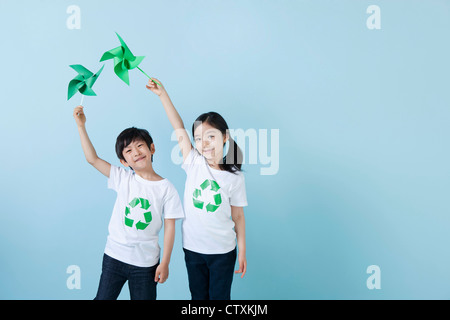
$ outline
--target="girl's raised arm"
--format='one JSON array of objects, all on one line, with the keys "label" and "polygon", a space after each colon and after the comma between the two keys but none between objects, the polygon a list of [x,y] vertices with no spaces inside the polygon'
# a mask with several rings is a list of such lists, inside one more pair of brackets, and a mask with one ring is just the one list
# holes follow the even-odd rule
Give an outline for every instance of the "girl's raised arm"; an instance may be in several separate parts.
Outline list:
[{"label": "girl's raised arm", "polygon": [[[177,137],[178,143],[182,153],[184,161],[186,159],[192,149],[192,145],[190,141],[189,136],[184,126],[184,124],[179,114],[175,108],[169,96],[159,80],[154,78],[151,78],[146,86],[150,90],[159,96],[167,115],[170,122],[175,131]],[[162,85],[157,85],[155,82],[151,81],[154,80]]]}]

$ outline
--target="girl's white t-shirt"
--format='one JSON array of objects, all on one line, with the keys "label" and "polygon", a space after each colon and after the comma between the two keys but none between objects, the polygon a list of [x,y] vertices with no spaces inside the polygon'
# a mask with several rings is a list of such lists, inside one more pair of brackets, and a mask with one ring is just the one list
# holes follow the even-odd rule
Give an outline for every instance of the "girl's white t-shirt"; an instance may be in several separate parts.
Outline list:
[{"label": "girl's white t-shirt", "polygon": [[206,254],[219,254],[226,253],[234,249],[236,245],[236,234],[234,228],[234,223],[231,216],[231,206],[245,207],[247,203],[244,175],[240,171],[233,173],[227,171],[214,169],[209,166],[206,159],[193,147],[181,167],[186,171],[187,177],[185,186],[184,201],[185,218],[182,223],[183,248],[196,252]]},{"label": "girl's white t-shirt", "polygon": [[109,225],[109,232],[105,249],[105,253],[113,258],[131,265],[142,267],[149,267],[157,264],[160,256],[159,233],[163,224],[163,219],[174,219],[183,218],[184,214],[178,192],[170,181],[166,179],[158,181],[148,181],[139,176],[133,171],[111,165],[110,176],[108,180],[108,188],[117,191],[117,197]]}]

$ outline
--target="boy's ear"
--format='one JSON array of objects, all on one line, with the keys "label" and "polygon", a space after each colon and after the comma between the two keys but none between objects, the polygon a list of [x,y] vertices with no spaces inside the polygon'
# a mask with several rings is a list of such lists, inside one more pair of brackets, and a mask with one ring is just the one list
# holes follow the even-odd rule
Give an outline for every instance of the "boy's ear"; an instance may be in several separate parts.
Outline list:
[{"label": "boy's ear", "polygon": [[128,163],[124,160],[122,159],[120,159],[120,163],[126,167],[129,167]]},{"label": "boy's ear", "polygon": [[150,147],[151,154],[154,154],[155,152],[155,147],[153,142]]}]

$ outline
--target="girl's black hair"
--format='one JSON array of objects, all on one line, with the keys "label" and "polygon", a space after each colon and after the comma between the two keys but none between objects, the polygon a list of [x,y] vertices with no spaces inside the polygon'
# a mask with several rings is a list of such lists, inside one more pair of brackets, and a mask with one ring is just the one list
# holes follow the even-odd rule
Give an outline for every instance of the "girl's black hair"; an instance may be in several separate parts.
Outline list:
[{"label": "girl's black hair", "polygon": [[[122,131],[117,138],[115,146],[116,153],[119,159],[124,160],[123,152],[124,148],[134,141],[139,140],[144,141],[147,145],[150,150],[153,140],[148,131],[144,129],[134,128],[136,127],[132,127]],[[150,160],[153,161],[153,154]]]},{"label": "girl's black hair", "polygon": [[[234,173],[237,171],[241,171],[243,156],[242,151],[234,140],[229,135],[229,148],[227,153],[224,157],[222,163],[219,163],[219,169]],[[217,129],[225,136],[228,132],[229,129],[227,124],[223,117],[219,114],[215,112],[208,112],[200,115],[194,122],[192,126],[192,136],[194,136],[194,132],[199,125],[205,122]]]}]

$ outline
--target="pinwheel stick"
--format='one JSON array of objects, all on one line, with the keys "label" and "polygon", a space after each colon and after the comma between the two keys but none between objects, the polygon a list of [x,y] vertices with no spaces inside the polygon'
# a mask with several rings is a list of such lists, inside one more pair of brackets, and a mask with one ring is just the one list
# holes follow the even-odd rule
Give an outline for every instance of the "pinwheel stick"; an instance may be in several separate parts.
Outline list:
[{"label": "pinwheel stick", "polygon": [[141,68],[137,66],[137,70],[138,69],[145,75],[155,83],[156,83],[156,84],[161,86],[162,85],[158,82],[152,79],[151,78],[151,77],[144,72]]},{"label": "pinwheel stick", "polygon": [[84,99],[84,95],[82,95],[80,104],[82,107]]}]

